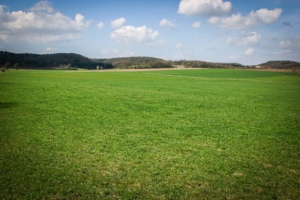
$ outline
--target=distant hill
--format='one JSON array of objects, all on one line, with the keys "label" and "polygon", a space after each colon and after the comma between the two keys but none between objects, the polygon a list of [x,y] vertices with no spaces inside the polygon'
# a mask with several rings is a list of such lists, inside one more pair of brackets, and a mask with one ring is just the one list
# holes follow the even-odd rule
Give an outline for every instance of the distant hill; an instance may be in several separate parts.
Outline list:
[{"label": "distant hill", "polygon": [[105,59],[104,62],[112,64],[115,68],[171,68],[173,67],[171,63],[162,59],[150,57],[124,57],[122,58],[117,58]]},{"label": "distant hill", "polygon": [[91,59],[81,55],[73,53],[38,54],[24,53],[13,53],[4,51],[0,51],[0,67],[8,68],[29,69],[75,69],[79,68],[90,69],[108,69],[112,68],[131,69],[160,68],[230,68],[234,68],[247,69],[251,68],[274,69],[300,69],[300,63],[292,61],[271,61],[255,66],[247,66],[237,63],[219,63],[191,60],[167,61],[162,59],[151,57],[125,57],[121,58],[99,59]]},{"label": "distant hill", "polygon": [[300,64],[299,62],[291,61],[269,61],[265,63],[263,63],[257,66],[261,66],[261,68],[266,69],[300,69]]},{"label": "distant hill", "polygon": [[201,61],[187,60],[171,61],[167,61],[162,59],[150,57],[125,57],[123,58],[118,58],[104,59],[104,63],[105,62],[112,64],[114,67],[119,68],[175,68],[179,67],[186,68],[228,68],[239,67],[243,67],[243,65],[238,63],[217,63]]},{"label": "distant hill", "polygon": [[183,66],[189,68],[236,68],[245,67],[241,64],[237,63],[226,63],[208,62],[204,61],[190,60],[181,60],[177,61],[172,61],[173,65],[178,66]]},{"label": "distant hill", "polygon": [[22,53],[20,54],[3,51],[0,51],[0,65],[2,66],[8,63],[11,66],[18,65],[18,68],[22,68],[29,69],[27,68],[40,69],[74,69],[78,68],[91,69],[96,69],[97,66],[104,68],[114,68],[111,64],[102,62],[104,60],[98,60],[96,61],[75,53],[66,53],[46,54],[38,55],[40,54]]}]

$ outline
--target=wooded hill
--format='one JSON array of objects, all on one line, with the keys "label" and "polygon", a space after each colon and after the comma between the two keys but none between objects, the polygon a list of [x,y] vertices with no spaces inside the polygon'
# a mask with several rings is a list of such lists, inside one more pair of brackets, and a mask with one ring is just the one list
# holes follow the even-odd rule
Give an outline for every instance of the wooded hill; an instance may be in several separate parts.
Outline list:
[{"label": "wooded hill", "polygon": [[156,58],[150,57],[126,57],[122,58],[117,58],[105,59],[104,62],[107,63],[111,64],[116,68],[124,68],[122,69],[131,68],[141,68],[139,69],[148,68],[171,68],[173,67],[171,62],[163,60],[163,59]]},{"label": "wooded hill", "polygon": [[104,68],[104,69],[113,68],[111,64],[103,62],[103,60],[96,60],[90,59],[81,55],[72,53],[43,54],[42,55],[36,54],[25,53],[19,54],[9,52],[0,51],[0,66],[8,65],[26,69],[30,68],[37,69],[75,69],[79,68],[90,69],[96,69],[97,66]]},{"label": "wooded hill", "polygon": [[178,66],[176,67],[180,66],[188,68],[234,68],[245,67],[241,64],[237,63],[224,63],[208,62],[204,61],[186,60],[180,60],[178,61],[172,61],[173,65]]},{"label": "wooded hill", "polygon": [[4,51],[0,51],[0,67],[6,68],[29,69],[75,69],[79,68],[88,69],[108,69],[115,68],[128,69],[161,68],[229,68],[251,68],[274,69],[300,69],[300,63],[292,61],[271,61],[255,66],[247,66],[237,63],[217,63],[193,60],[166,61],[162,59],[150,57],[127,57],[121,58],[99,59],[91,59],[78,54],[72,53],[41,54],[21,53],[22,54],[8,52]]},{"label": "wooded hill", "polygon": [[257,66],[261,66],[262,69],[300,69],[300,64],[299,62],[291,61],[269,61],[265,63],[263,63]]}]

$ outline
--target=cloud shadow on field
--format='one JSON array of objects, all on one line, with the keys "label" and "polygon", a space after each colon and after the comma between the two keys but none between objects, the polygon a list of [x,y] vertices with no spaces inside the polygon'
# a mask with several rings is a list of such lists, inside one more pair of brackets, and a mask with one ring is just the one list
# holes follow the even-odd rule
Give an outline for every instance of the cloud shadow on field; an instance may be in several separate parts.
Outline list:
[{"label": "cloud shadow on field", "polygon": [[16,107],[20,104],[19,103],[15,102],[0,102],[0,109],[3,108],[11,108]]}]

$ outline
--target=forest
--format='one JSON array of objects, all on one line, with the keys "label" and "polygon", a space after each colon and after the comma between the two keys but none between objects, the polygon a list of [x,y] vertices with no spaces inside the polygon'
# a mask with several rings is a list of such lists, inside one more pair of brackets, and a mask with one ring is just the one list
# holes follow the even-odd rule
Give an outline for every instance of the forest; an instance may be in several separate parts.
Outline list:
[{"label": "forest", "polygon": [[114,68],[110,63],[103,62],[103,60],[96,60],[90,59],[81,55],[73,53],[66,53],[48,54],[38,55],[40,54],[22,53],[20,54],[2,51],[0,53],[0,64],[1,66],[17,68],[22,69],[75,69],[79,68],[88,69],[96,69],[97,66],[101,67],[104,69]]},{"label": "forest", "polygon": [[195,60],[181,60],[175,61],[143,56],[139,57],[108,58],[94,59],[89,58],[78,54],[72,53],[39,54],[25,53],[15,53],[4,51],[0,51],[0,65],[1,71],[11,68],[18,69],[54,69],[75,70],[79,69],[96,70],[117,68],[122,69],[135,69],[158,68],[233,68],[250,69],[254,68],[265,69],[300,69],[300,63],[293,61],[270,61],[257,65],[253,65],[249,66],[238,63],[230,63],[210,62]]},{"label": "forest", "polygon": [[148,57],[136,57],[124,58],[102,59],[92,59],[78,54],[72,53],[66,53],[46,54],[38,55],[40,54],[22,53],[20,54],[3,51],[0,51],[0,66],[5,68],[28,69],[64,69],[75,70],[79,68],[91,70],[98,69],[124,68],[170,68],[172,67],[171,63],[160,59]]}]

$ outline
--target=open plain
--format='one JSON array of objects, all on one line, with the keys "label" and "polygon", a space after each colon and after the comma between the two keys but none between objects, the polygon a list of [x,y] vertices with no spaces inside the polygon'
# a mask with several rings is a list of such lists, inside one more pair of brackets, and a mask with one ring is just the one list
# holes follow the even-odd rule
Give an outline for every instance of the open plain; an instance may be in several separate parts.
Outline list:
[{"label": "open plain", "polygon": [[5,73],[0,73],[0,199],[300,199],[300,75],[289,72],[274,72],[220,69],[207,69],[205,70],[162,70],[126,72],[86,73],[79,71],[73,74],[66,71],[10,70]]}]

